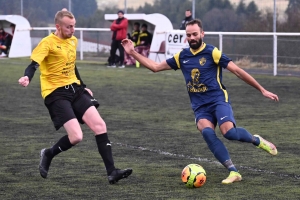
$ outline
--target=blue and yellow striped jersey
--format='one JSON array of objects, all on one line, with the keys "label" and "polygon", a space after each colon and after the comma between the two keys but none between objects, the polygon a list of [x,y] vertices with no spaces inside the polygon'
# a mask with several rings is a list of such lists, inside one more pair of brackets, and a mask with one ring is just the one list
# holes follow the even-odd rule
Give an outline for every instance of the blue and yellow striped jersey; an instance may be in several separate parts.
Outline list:
[{"label": "blue and yellow striped jersey", "polygon": [[187,90],[189,94],[192,108],[195,111],[201,106],[221,101],[224,102],[229,102],[229,97],[225,87],[222,83],[222,68],[226,68],[231,59],[229,58],[219,50],[215,47],[211,45],[203,43],[202,48],[195,52],[191,48],[186,48],[174,55],[173,57],[166,60],[167,64],[174,70],[181,69],[185,79],[186,83]]}]

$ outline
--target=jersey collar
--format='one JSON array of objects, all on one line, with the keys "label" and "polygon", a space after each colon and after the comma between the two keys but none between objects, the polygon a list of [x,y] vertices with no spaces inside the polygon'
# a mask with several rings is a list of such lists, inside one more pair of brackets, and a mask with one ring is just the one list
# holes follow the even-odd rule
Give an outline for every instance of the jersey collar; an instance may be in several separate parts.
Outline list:
[{"label": "jersey collar", "polygon": [[206,47],[206,43],[203,42],[203,43],[200,49],[199,49],[195,51],[191,48],[190,47],[190,52],[194,55],[198,54],[200,52]]}]

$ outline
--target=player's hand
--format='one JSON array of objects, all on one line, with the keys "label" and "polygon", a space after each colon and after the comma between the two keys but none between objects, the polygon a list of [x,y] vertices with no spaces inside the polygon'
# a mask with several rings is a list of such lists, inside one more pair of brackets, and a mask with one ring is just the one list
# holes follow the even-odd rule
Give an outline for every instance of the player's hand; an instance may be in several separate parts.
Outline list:
[{"label": "player's hand", "polygon": [[19,84],[23,86],[23,87],[27,87],[28,86],[30,82],[28,76],[24,76],[22,77],[18,80]]},{"label": "player's hand", "polygon": [[124,49],[126,52],[126,53],[130,54],[134,51],[134,47],[133,42],[129,39],[123,39],[121,43],[124,48]]},{"label": "player's hand", "polygon": [[87,90],[90,95],[93,96],[93,95],[92,91],[88,88],[85,88],[85,90]]},{"label": "player's hand", "polygon": [[262,93],[265,97],[275,101],[278,102],[279,100],[278,96],[277,95],[266,90],[265,89]]}]

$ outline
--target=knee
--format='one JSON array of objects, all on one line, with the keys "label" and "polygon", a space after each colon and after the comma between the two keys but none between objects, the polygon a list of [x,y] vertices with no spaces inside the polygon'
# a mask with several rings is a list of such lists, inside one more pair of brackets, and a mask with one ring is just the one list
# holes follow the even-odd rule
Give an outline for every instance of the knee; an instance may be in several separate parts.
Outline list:
[{"label": "knee", "polygon": [[94,124],[93,124],[91,128],[92,130],[95,134],[95,135],[105,133],[107,132],[106,123],[102,120],[98,122]]},{"label": "knee", "polygon": [[75,145],[79,143],[83,140],[83,134],[76,134],[69,136],[70,143],[73,145]]},{"label": "knee", "polygon": [[225,133],[224,136],[226,139],[231,140],[239,140],[239,135],[235,127],[232,128]]}]

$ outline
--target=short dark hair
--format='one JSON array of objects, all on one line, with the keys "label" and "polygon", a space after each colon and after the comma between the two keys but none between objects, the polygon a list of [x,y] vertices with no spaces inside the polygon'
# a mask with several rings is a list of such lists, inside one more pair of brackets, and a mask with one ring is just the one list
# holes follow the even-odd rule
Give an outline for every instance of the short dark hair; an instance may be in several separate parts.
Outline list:
[{"label": "short dark hair", "polygon": [[142,27],[143,29],[143,27],[147,28],[147,24],[142,24],[141,28]]},{"label": "short dark hair", "polygon": [[199,19],[194,19],[186,23],[186,28],[188,25],[192,25],[197,24],[203,32],[203,28],[202,21]]},{"label": "short dark hair", "polygon": [[5,34],[5,32],[3,28],[2,27],[0,28],[1,34],[2,35],[4,36]]},{"label": "short dark hair", "polygon": [[117,13],[117,14],[122,13],[124,16],[124,12],[121,10],[120,9]]},{"label": "short dark hair", "polygon": [[139,22],[135,22],[134,25],[136,25],[140,27],[140,23]]}]

